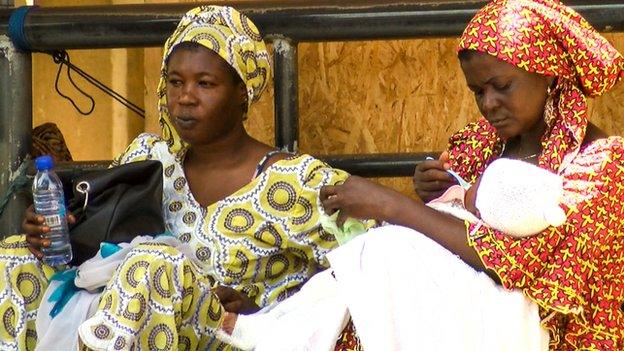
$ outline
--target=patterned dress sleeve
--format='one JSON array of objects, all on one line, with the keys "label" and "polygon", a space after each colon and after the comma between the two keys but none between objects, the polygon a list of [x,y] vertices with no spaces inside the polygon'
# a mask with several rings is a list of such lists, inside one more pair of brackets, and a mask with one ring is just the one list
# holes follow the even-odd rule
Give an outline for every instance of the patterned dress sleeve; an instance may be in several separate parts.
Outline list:
[{"label": "patterned dress sleeve", "polygon": [[457,173],[464,179],[473,185],[477,179],[483,172],[489,163],[493,161],[501,152],[501,145],[497,137],[494,129],[483,118],[475,122],[469,124],[452,136],[449,140],[449,161],[451,165],[451,169]]},{"label": "patterned dress sleeve", "polygon": [[563,173],[565,194],[562,206],[568,217],[565,224],[555,228],[551,227],[532,237],[517,239],[483,225],[466,223],[469,244],[475,249],[486,267],[496,272],[505,288],[520,288],[544,309],[564,313],[578,314],[592,310],[590,300],[597,291],[606,291],[597,287],[607,280],[612,282],[617,270],[620,281],[615,286],[621,288],[621,272],[624,255],[623,240],[621,235],[624,212],[620,202],[624,193],[624,166],[622,158],[624,149],[619,141],[613,140],[609,142],[599,142],[600,147],[590,146],[581,151]]},{"label": "patterned dress sleeve", "polygon": [[111,164],[111,168],[122,164],[150,159],[152,158],[152,150],[155,143],[162,140],[161,138],[154,134],[146,133],[142,133],[133,140],[126,149],[126,150],[115,158]]},{"label": "patterned dress sleeve", "polygon": [[296,203],[292,209],[289,224],[291,235],[288,249],[305,260],[316,262],[320,267],[327,268],[329,264],[325,256],[328,252],[337,246],[337,242],[334,236],[324,231],[321,225],[320,219],[323,211],[319,196],[320,188],[326,185],[334,185],[345,181],[349,175],[344,171],[332,168],[323,162],[312,158],[306,166],[302,174],[301,187],[298,191]]}]

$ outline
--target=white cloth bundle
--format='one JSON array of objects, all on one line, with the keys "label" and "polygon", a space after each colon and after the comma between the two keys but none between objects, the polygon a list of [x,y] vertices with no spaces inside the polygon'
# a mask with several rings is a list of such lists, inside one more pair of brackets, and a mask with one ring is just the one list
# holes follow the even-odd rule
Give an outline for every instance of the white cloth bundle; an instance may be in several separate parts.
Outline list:
[{"label": "white cloth bundle", "polygon": [[52,280],[46,290],[37,313],[36,326],[38,341],[35,351],[63,351],[78,350],[78,326],[94,314],[97,309],[102,288],[108,283],[119,265],[133,248],[148,241],[163,243],[174,247],[186,254],[192,259],[197,259],[188,246],[172,236],[165,235],[155,238],[148,236],[139,236],[134,238],[132,242],[118,244],[119,248],[116,252],[106,257],[102,257],[101,250],[92,258],[86,261],[78,267],[74,283],[79,288],[86,289],[77,291],[54,318],[50,314],[55,304],[48,299],[63,282]]},{"label": "white cloth bundle", "polygon": [[231,337],[221,331],[216,336],[242,350],[269,351],[289,351],[302,350],[319,351],[334,351],[336,341],[349,319],[347,306],[339,292],[337,283],[329,269],[317,274],[305,283],[301,290],[285,300],[266,308],[261,311],[251,315],[239,315]]},{"label": "white cloth bundle", "polygon": [[444,248],[420,233],[403,227],[390,225],[373,229],[329,253],[328,257],[335,274],[339,289],[345,300],[364,350],[371,351],[416,350],[472,350],[527,351],[548,350],[549,333],[541,327],[537,305],[524,296],[520,291],[508,291],[498,286],[483,273],[477,272]]},{"label": "white cloth bundle", "polygon": [[544,169],[523,161],[502,158],[494,161],[486,169],[483,174],[477,191],[476,206],[484,223],[493,228],[516,237],[524,237],[537,234],[549,226],[558,227],[566,221],[566,215],[559,205],[563,196],[563,182],[561,177]]},{"label": "white cloth bundle", "polygon": [[550,226],[560,226],[566,221],[566,215],[559,205],[563,196],[563,182],[561,177],[529,163],[518,160],[506,159],[497,159],[487,167],[479,182],[476,199],[476,206],[482,219],[480,219],[466,209],[464,198],[468,190],[464,187],[457,185],[452,186],[440,197],[430,201],[427,205],[439,211],[447,213],[464,220],[474,223],[481,221],[487,226],[518,238],[530,236],[538,233]]}]

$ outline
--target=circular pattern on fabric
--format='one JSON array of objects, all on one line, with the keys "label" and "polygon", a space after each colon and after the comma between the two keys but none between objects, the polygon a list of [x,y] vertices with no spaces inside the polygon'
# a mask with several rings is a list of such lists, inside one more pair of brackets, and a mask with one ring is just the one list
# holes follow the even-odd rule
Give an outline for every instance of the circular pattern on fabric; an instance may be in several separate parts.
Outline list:
[{"label": "circular pattern on fabric", "polygon": [[269,258],[267,262],[265,274],[268,279],[272,279],[276,278],[281,277],[284,272],[286,272],[289,266],[289,261],[285,256],[281,254],[277,254]]},{"label": "circular pattern on fabric", "polygon": [[17,286],[24,299],[24,304],[28,305],[34,302],[39,298],[41,291],[41,285],[38,278],[34,274],[26,272],[18,273],[17,280]]},{"label": "circular pattern on fabric", "polygon": [[[324,168],[324,167],[320,165],[315,165],[317,166],[312,167],[312,169],[305,171],[308,173],[303,181],[303,183],[311,187],[314,187],[320,185],[318,184],[322,177],[316,177],[315,181],[315,176],[319,170]],[[329,184],[332,185],[336,185],[334,184]]]},{"label": "circular pattern on fabric", "polygon": [[250,37],[254,41],[258,42],[262,41],[262,38],[259,32],[254,27],[250,22],[248,18],[241,14],[240,22],[243,33]]},{"label": "circular pattern on fabric", "polygon": [[97,338],[103,340],[109,339],[111,335],[111,333],[110,329],[106,326],[102,324],[100,324],[92,328],[93,335]]},{"label": "circular pattern on fabric", "polygon": [[[207,33],[200,33],[191,40],[194,42],[198,42],[202,41],[205,43],[199,44],[206,47],[216,52],[217,54],[221,49],[221,47],[219,41],[211,35]],[[206,45],[205,41],[209,41],[210,45]]]},{"label": "circular pattern on fabric", "polygon": [[283,301],[289,297],[290,295],[288,291],[289,290],[284,290],[279,293],[277,298],[276,299],[277,302],[279,302]]},{"label": "circular pattern on fabric", "polygon": [[259,74],[259,70],[260,68],[258,67],[256,57],[254,52],[252,51],[245,51],[241,53],[241,57],[245,63],[248,68],[250,67],[254,67],[255,68],[251,71],[248,70],[246,74],[247,80],[250,80],[256,78]]},{"label": "circular pattern on fabric", "polygon": [[210,300],[207,313],[209,317],[212,321],[217,322],[220,320],[222,313],[222,306],[217,298],[210,298]]},{"label": "circular pattern on fabric", "polygon": [[183,177],[178,177],[174,182],[173,184],[176,191],[179,191],[183,189],[183,188],[186,184],[186,179]]},{"label": "circular pattern on fabric", "polygon": [[149,350],[171,350],[174,342],[173,333],[170,328],[166,325],[161,323],[155,326],[151,331],[149,335],[148,342]]},{"label": "circular pattern on fabric", "polygon": [[122,314],[124,318],[133,321],[138,321],[142,318],[145,311],[147,307],[146,301],[142,294],[136,292],[128,302],[125,309]]},{"label": "circular pattern on fabric", "polygon": [[185,264],[183,268],[183,272],[184,278],[183,276],[184,281],[188,281],[189,283],[194,284],[196,280],[195,274],[194,273],[190,266],[186,265]]},{"label": "circular pattern on fabric", "polygon": [[35,329],[27,329],[25,334],[26,336],[26,349],[29,350],[34,350],[36,347],[37,341],[38,339],[37,334]]},{"label": "circular pattern on fabric", "polygon": [[196,250],[196,255],[199,260],[203,262],[207,262],[210,259],[211,255],[211,250],[207,247],[203,246],[205,247],[201,247]]},{"label": "circular pattern on fabric", "polygon": [[171,177],[173,175],[175,168],[175,164],[171,164],[165,168],[164,173],[166,177]]},{"label": "circular pattern on fabric", "polygon": [[10,336],[14,338],[17,336],[16,326],[15,324],[16,314],[13,306],[9,306],[7,310],[4,312],[2,317],[3,319],[3,324],[4,328],[9,335]]},{"label": "circular pattern on fabric", "polygon": [[[231,278],[236,282],[240,281],[246,274],[249,267],[250,260],[247,256],[243,250],[237,250],[235,256],[236,260],[231,260],[223,265],[228,268],[225,274],[227,277]],[[250,255],[254,256],[251,252]],[[236,269],[237,271],[232,270]]]},{"label": "circular pattern on fabric", "polygon": [[171,293],[168,278],[166,274],[165,267],[160,265],[157,269],[154,275],[154,287],[157,293],[164,298],[168,298],[171,297]]},{"label": "circular pattern on fabric", "polygon": [[326,231],[321,227],[320,229],[319,227],[319,237],[324,241],[332,242],[336,241],[336,240],[335,236],[331,234]]},{"label": "circular pattern on fabric", "polygon": [[182,209],[183,205],[182,202],[178,201],[173,201],[169,204],[168,208],[170,212],[176,212]]},{"label": "circular pattern on fabric", "polygon": [[296,192],[293,186],[283,181],[279,181],[272,185],[269,189],[267,193],[267,201],[270,206],[276,210],[284,212],[288,211],[294,206],[296,202],[297,196]]},{"label": "circular pattern on fabric", "polygon": [[190,242],[191,238],[191,233],[189,232],[185,232],[187,233],[184,233],[179,236],[179,240],[185,243],[186,243]]},{"label": "circular pattern on fabric", "polygon": [[24,240],[17,241],[13,242],[11,242],[7,239],[13,238],[11,237],[7,238],[3,239],[5,240],[0,241],[0,249],[12,250],[13,249],[27,248],[29,247],[28,243]]},{"label": "circular pattern on fabric", "polygon": [[123,350],[127,343],[124,337],[120,336],[119,336],[115,339],[114,346],[114,350]]},{"label": "circular pattern on fabric", "polygon": [[109,294],[109,295],[106,296],[104,300],[104,304],[102,308],[104,310],[109,310],[112,308],[113,302],[113,296]]},{"label": "circular pattern on fabric", "polygon": [[178,338],[178,350],[183,351],[190,351],[191,349],[191,342],[190,338],[183,335],[179,335]]},{"label": "circular pattern on fabric", "polygon": [[303,214],[297,217],[293,218],[293,224],[297,225],[301,225],[306,223],[307,222],[312,218],[314,209],[313,210],[312,204],[306,199],[301,197],[297,199],[297,204],[301,206],[304,210]]},{"label": "circular pattern on fabric", "polygon": [[[138,286],[139,282],[140,281],[134,278],[137,276],[137,271],[142,268],[145,272],[148,268],[150,264],[146,261],[137,261],[132,264],[127,270],[125,277],[128,284],[134,288]],[[144,271],[143,274],[140,274],[139,277],[143,277]]]},{"label": "circular pattern on fabric", "polygon": [[260,293],[260,289],[258,286],[254,285],[248,285],[244,287],[243,286],[242,292],[246,295],[251,299],[255,299]]},{"label": "circular pattern on fabric", "polygon": [[182,291],[181,312],[184,316],[196,306],[196,299],[194,299],[194,288],[192,287],[187,287]]},{"label": "circular pattern on fabric", "polygon": [[192,297],[192,296],[194,292],[194,288],[191,286],[185,288],[184,289],[182,293],[182,300],[186,299],[188,297]]},{"label": "circular pattern on fabric", "polygon": [[183,222],[188,225],[190,225],[194,223],[197,217],[195,213],[193,212],[187,212],[183,217]]},{"label": "circular pattern on fabric", "polygon": [[279,232],[272,223],[266,223],[259,228],[254,234],[254,238],[260,241],[268,244],[274,247],[282,247],[282,238]]},{"label": "circular pattern on fabric", "polygon": [[241,233],[246,231],[252,227],[254,223],[254,219],[251,213],[244,209],[237,208],[230,211],[226,216],[224,223],[225,228],[233,232],[237,233]]},{"label": "circular pattern on fabric", "polygon": [[305,261],[310,261],[312,260],[308,257],[308,253],[304,250],[296,247],[292,247],[288,250],[295,254],[296,257],[300,258]]}]

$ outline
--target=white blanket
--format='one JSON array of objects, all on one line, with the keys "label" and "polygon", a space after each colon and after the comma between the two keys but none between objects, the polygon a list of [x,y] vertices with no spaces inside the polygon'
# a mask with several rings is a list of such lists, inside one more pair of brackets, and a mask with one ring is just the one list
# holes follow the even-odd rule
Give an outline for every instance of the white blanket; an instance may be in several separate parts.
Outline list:
[{"label": "white blanket", "polygon": [[[292,350],[327,351],[333,351],[338,337],[341,333],[349,319],[346,305],[338,290],[338,286],[329,269],[315,275],[305,284],[299,292],[269,309],[261,311],[258,315],[265,314],[269,317],[255,322],[256,329],[259,322],[263,323],[261,330],[255,331],[258,336],[258,342],[255,351],[288,351]],[[238,316],[241,322],[242,316]]]},{"label": "white blanket", "polygon": [[456,256],[422,234],[403,227],[389,225],[371,230],[333,251],[328,256],[342,295],[348,297],[347,304],[363,348],[367,351],[420,350],[501,350],[548,350],[548,334],[540,325],[538,306],[518,291],[508,291],[496,285],[487,275],[475,271]]},{"label": "white blanket", "polygon": [[160,236],[156,238],[149,236],[140,236],[134,238],[132,242],[119,244],[120,250],[104,259],[99,251],[96,256],[86,261],[78,267],[77,277],[73,280],[76,286],[85,290],[78,291],[55,317],[50,317],[50,312],[54,306],[53,302],[48,301],[50,296],[62,282],[56,281],[51,281],[41,301],[36,320],[36,327],[38,339],[35,351],[65,351],[78,350],[78,328],[81,324],[95,313],[101,293],[101,289],[107,284],[118,267],[132,249],[142,243],[149,241],[163,243],[175,247],[186,254],[192,259],[196,259],[188,245],[171,236]]}]

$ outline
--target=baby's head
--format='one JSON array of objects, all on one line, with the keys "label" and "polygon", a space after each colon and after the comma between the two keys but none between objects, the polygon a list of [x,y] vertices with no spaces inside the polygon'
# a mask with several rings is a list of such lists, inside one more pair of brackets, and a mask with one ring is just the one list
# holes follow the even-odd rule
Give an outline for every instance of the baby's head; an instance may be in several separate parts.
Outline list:
[{"label": "baby's head", "polygon": [[559,205],[563,195],[563,184],[562,177],[524,161],[501,158],[494,161],[487,167],[479,181],[476,196],[476,208],[485,224],[491,227],[516,237],[524,237],[536,234],[551,226],[560,226],[566,221],[566,215]]}]

